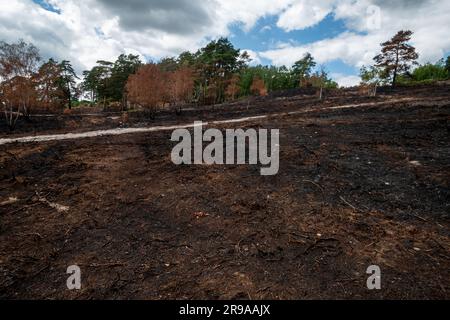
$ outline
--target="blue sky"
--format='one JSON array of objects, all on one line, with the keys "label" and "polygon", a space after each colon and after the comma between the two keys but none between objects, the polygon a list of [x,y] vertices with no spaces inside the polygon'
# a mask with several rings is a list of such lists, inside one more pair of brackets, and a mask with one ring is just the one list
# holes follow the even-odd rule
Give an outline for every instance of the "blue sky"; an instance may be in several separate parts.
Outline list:
[{"label": "blue sky", "polygon": [[420,55],[419,63],[434,62],[450,53],[450,2],[433,0],[275,0],[130,0],[126,1],[108,0],[10,0],[0,2],[0,30],[5,40],[13,41],[23,38],[36,44],[44,56],[71,60],[78,72],[92,67],[98,59],[112,60],[122,53],[133,53],[156,60],[169,56],[175,56],[185,50],[194,51],[203,46],[211,39],[227,36],[238,48],[251,51],[255,61],[264,64],[283,65],[290,66],[307,52],[311,52],[319,65],[323,65],[332,77],[342,85],[353,85],[359,82],[358,74],[361,66],[371,64],[373,58],[380,50],[379,44],[389,39],[399,30],[406,28],[415,32],[412,41]]},{"label": "blue sky", "polygon": [[60,10],[59,10],[49,3],[47,1],[43,0],[31,0],[35,3],[38,4],[43,8],[49,11],[54,12],[59,14],[60,12]]},{"label": "blue sky", "polygon": [[[316,25],[303,30],[296,30],[287,32],[277,26],[277,16],[272,16],[261,18],[251,30],[246,32],[242,28],[239,24],[230,26],[231,32],[230,39],[236,47],[243,49],[250,49],[257,52],[274,49],[284,44],[301,45],[310,44],[322,40],[334,37],[348,30],[342,20],[335,19],[333,14],[329,14],[325,19]],[[351,75],[356,75],[359,69],[344,63],[339,59],[335,60],[324,64],[327,70],[331,73],[337,73]],[[267,65],[271,64],[271,60],[261,57],[261,64]]]},{"label": "blue sky", "polygon": [[305,44],[314,42],[322,39],[334,37],[340,33],[346,31],[346,27],[342,21],[335,20],[332,14],[329,14],[325,19],[315,26],[302,30],[298,30],[287,32],[277,26],[277,16],[272,16],[261,18],[249,32],[246,32],[237,24],[231,26],[232,36],[231,38],[237,47],[247,47],[255,51],[262,51],[273,48],[278,43],[286,43],[291,42],[299,44]]},{"label": "blue sky", "polygon": [[[230,24],[230,33],[229,38],[237,48],[245,49],[249,49],[256,52],[268,50],[276,48],[281,45],[289,43],[294,44],[306,44],[333,37],[347,30],[342,20],[336,20],[332,14],[329,14],[323,21],[312,27],[302,30],[291,31],[287,32],[277,26],[277,15],[272,15],[259,19],[250,31],[245,31],[240,23],[234,23]],[[327,70],[331,73],[337,73],[349,75],[357,75],[358,69],[348,65],[337,59],[337,60],[324,64]],[[47,10],[53,12],[60,13],[60,11],[44,0],[31,0]],[[271,60],[262,57],[258,60],[264,65],[271,65]],[[101,29],[95,28],[99,35],[102,35]],[[144,54],[145,56],[150,57],[150,55]]]}]

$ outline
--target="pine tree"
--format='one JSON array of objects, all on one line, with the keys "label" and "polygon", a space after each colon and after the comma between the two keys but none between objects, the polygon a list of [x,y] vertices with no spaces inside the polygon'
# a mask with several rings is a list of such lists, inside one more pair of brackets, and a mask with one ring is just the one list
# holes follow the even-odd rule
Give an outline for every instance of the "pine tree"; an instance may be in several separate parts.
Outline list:
[{"label": "pine tree", "polygon": [[450,56],[448,56],[446,61],[446,65],[445,67],[447,71],[448,75],[449,78],[450,76]]},{"label": "pine tree", "polygon": [[395,86],[399,74],[408,72],[410,69],[412,64],[417,64],[416,60],[417,60],[419,56],[414,47],[407,43],[412,39],[413,31],[405,31],[401,30],[392,39],[380,45],[383,47],[381,53],[374,58],[377,67],[382,69],[387,78],[392,79],[392,86]]},{"label": "pine tree", "polygon": [[66,99],[69,109],[73,108],[72,107],[72,101],[75,96],[76,88],[76,79],[79,79],[74,70],[70,62],[64,59],[60,64],[61,74],[61,87],[64,93],[64,98]]},{"label": "pine tree", "polygon": [[314,59],[310,53],[306,53],[302,59],[296,62],[295,63],[292,69],[292,74],[296,82],[302,87],[305,83],[307,78],[309,78],[313,69],[316,67],[316,63]]}]

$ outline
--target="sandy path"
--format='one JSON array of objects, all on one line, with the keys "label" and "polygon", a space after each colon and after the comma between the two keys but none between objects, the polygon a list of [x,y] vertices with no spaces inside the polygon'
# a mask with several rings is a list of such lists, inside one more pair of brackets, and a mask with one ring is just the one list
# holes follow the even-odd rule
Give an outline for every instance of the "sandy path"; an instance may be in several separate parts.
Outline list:
[{"label": "sandy path", "polygon": [[[145,133],[163,131],[171,131],[179,129],[185,129],[192,128],[196,125],[192,124],[177,125],[175,126],[160,126],[136,128],[120,128],[105,130],[90,131],[81,133],[72,133],[60,134],[44,135],[30,136],[15,138],[6,138],[0,139],[0,145],[3,145],[15,143],[26,143],[70,140],[105,136],[114,136],[128,134]],[[214,125],[219,125],[223,124],[248,122],[265,119],[271,117],[276,117],[289,115],[304,114],[317,111],[317,109],[312,110],[307,110],[284,113],[273,113],[264,115],[216,121],[208,122],[203,122],[203,126]],[[354,108],[369,107],[380,105],[415,101],[419,101],[420,99],[405,98],[395,100],[370,103],[344,105],[319,109],[322,110],[334,110]]]}]

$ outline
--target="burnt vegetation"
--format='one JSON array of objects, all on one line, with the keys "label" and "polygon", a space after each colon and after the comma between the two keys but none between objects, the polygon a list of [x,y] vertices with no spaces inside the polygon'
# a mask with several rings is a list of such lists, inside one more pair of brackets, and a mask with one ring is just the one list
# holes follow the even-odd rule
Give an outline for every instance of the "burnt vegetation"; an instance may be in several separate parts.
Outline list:
[{"label": "burnt vegetation", "polygon": [[[290,68],[285,67],[249,66],[250,58],[248,54],[237,49],[225,37],[210,43],[196,52],[183,52],[177,57],[167,57],[156,63],[143,63],[137,55],[122,55],[114,62],[100,60],[91,70],[84,71],[80,79],[69,61],[57,61],[53,59],[43,62],[38,49],[32,44],[28,44],[21,40],[17,43],[0,42],[0,103],[3,110],[3,117],[10,132],[14,130],[18,122],[31,121],[33,114],[58,114],[89,113],[89,108],[102,111],[128,112],[141,111],[144,116],[154,118],[159,110],[173,110],[179,115],[184,107],[188,108],[230,102],[252,96],[266,96],[270,94],[302,88],[322,99],[328,91],[337,89],[338,85],[330,78],[324,66],[318,66],[311,54],[307,53]],[[361,68],[361,83],[360,93],[376,97],[378,87],[388,85],[394,86],[399,85],[427,84],[448,79],[449,75],[449,60],[417,66],[418,55],[410,43],[413,33],[409,31],[401,31],[390,40],[382,44],[381,53],[374,58],[375,65]],[[36,123],[40,119],[33,119]]]},{"label": "burnt vegetation", "polygon": [[[417,54],[409,43],[413,33],[404,30],[384,44],[373,65],[361,69],[362,84],[354,88],[340,88],[308,53],[291,67],[249,66],[249,55],[234,48],[227,39],[216,40],[194,53],[187,52],[152,63],[143,63],[137,55],[122,55],[114,62],[102,61],[78,78],[69,61],[42,60],[36,47],[23,41],[13,44],[0,42],[0,103],[3,113],[0,143],[0,299],[67,299],[448,299],[450,290],[450,144],[450,113],[449,60],[416,66]],[[184,125],[200,120],[211,122],[256,117],[245,122],[216,125],[223,132],[229,127],[280,129],[280,170],[277,176],[261,177],[258,166],[232,165],[175,166],[169,158],[173,145],[169,131],[159,130],[152,132],[44,142],[18,143],[11,140],[29,135],[76,133],[107,129]],[[383,290],[367,291],[367,267],[376,264],[382,269]],[[68,265],[78,265],[82,270],[82,290],[68,291],[66,285]]]}]

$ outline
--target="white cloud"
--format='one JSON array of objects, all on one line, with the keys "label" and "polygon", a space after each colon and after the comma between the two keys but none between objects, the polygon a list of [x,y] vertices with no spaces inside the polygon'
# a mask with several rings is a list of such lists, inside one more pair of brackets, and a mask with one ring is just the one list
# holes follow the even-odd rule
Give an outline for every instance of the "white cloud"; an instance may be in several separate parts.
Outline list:
[{"label": "white cloud", "polygon": [[[266,0],[251,1],[245,0],[230,0],[226,1],[212,0],[199,1],[181,0],[107,0],[46,0],[54,7],[59,9],[60,14],[47,11],[30,0],[0,1],[0,32],[2,40],[12,42],[22,38],[37,45],[44,57],[54,57],[58,59],[70,59],[79,72],[94,65],[98,59],[110,60],[125,52],[132,52],[158,59],[162,57],[174,55],[186,50],[196,50],[211,39],[221,36],[230,36],[230,25],[239,23],[245,31],[249,31],[262,16],[278,14],[294,0],[282,0],[278,1]],[[252,55],[257,60],[257,53]]]},{"label": "white cloud", "polygon": [[217,17],[216,23],[217,23],[226,29],[229,23],[241,23],[245,31],[249,31],[261,17],[272,15],[278,15],[296,0],[221,0],[223,1],[218,0]]},{"label": "white cloud", "polygon": [[334,73],[336,74],[331,74],[331,77],[338,83],[340,87],[350,87],[359,85],[361,81],[361,78],[358,76],[351,76],[340,74],[338,74]]},{"label": "white cloud", "polygon": [[311,27],[315,25],[324,19],[332,10],[332,1],[326,0],[299,0],[301,1],[296,1],[285,10],[279,17],[277,24],[277,26],[285,30],[286,31],[299,30]]},{"label": "white cloud", "polygon": [[[320,7],[316,12],[327,12],[332,6],[335,19],[342,19],[350,30],[335,37],[297,46],[290,46],[261,52],[259,56],[272,60],[275,65],[291,65],[306,52],[311,52],[319,63],[325,63],[339,59],[352,66],[360,67],[364,64],[373,64],[373,57],[380,51],[380,43],[389,40],[398,30],[407,29],[414,31],[412,43],[417,49],[420,55],[419,62],[436,61],[446,53],[450,51],[450,25],[448,17],[450,16],[450,2],[433,0],[423,1],[414,0],[410,1],[364,0],[357,1],[351,0],[334,0],[322,5],[320,1],[315,4]],[[317,14],[302,22],[291,21],[285,24],[280,23],[287,30],[306,28],[315,21],[314,16],[319,19],[321,15]],[[377,7],[373,5],[380,5],[380,24],[378,28],[373,22],[374,12],[368,9]],[[299,7],[292,6],[289,15],[295,15]],[[301,14],[306,14],[309,9],[302,7]],[[300,6],[308,2],[304,0]]]},{"label": "white cloud", "polygon": [[[0,1],[0,40],[13,41],[22,38],[37,45],[45,57],[53,56],[58,59],[70,59],[78,71],[92,67],[98,59],[113,59],[122,53],[130,52],[155,58],[174,55],[186,50],[196,50],[212,38],[230,35],[229,26],[238,24],[247,32],[251,30],[259,19],[273,15],[278,17],[277,26],[286,31],[306,29],[317,24],[330,14],[344,22],[349,30],[335,37],[305,44],[283,39],[268,40],[267,43],[279,43],[273,49],[251,54],[255,61],[265,58],[278,65],[290,65],[309,50],[320,64],[339,59],[351,66],[359,66],[371,63],[373,57],[379,50],[379,44],[389,38],[401,29],[412,29],[415,33],[413,41],[421,56],[421,62],[434,61],[442,57],[444,53],[450,51],[450,24],[448,20],[450,13],[450,2],[435,0],[401,0],[397,1],[379,0],[257,0],[206,0],[202,1],[174,0],[130,0],[126,1],[112,0],[47,0],[60,10],[60,14],[47,11],[30,0]],[[380,29],[370,28],[368,10],[371,5],[379,5],[381,9]]]},{"label": "white cloud", "polygon": [[241,50],[242,52],[246,50],[252,60],[250,63],[250,65],[254,65],[253,66],[261,64],[261,60],[260,57],[258,53],[252,50],[248,49]]},{"label": "white cloud", "polygon": [[259,53],[261,57],[271,60],[275,65],[279,66],[284,65],[291,66],[306,53],[310,52],[319,64],[323,64],[340,59],[347,64],[360,67],[365,64],[371,63],[374,53],[378,50],[379,44],[385,38],[381,35],[377,35],[365,36],[350,32],[346,32],[334,38],[326,39],[309,44],[296,46],[284,43],[284,46],[271,50]]}]

